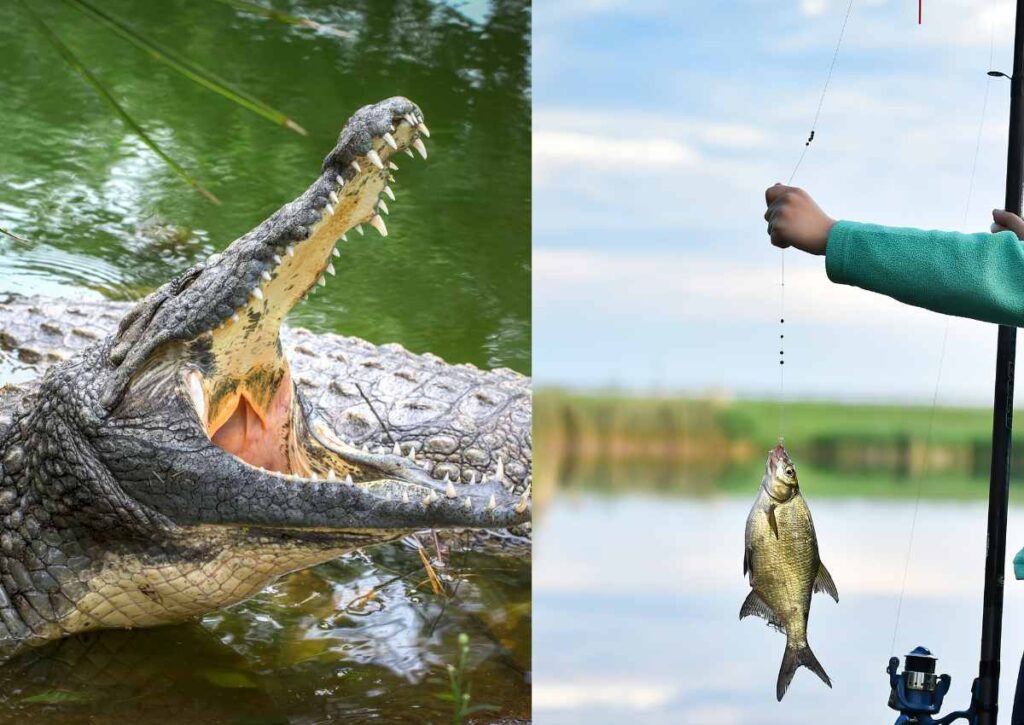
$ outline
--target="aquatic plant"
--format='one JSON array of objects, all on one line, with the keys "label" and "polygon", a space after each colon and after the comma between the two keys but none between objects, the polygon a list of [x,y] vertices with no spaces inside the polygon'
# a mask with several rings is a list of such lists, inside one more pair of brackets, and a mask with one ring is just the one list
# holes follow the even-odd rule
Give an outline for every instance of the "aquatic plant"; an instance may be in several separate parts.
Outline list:
[{"label": "aquatic plant", "polygon": [[[472,704],[471,699],[470,686],[467,675],[467,665],[469,650],[469,636],[465,633],[460,633],[458,637],[458,646],[456,663],[447,665],[448,682],[449,690],[436,695],[438,699],[452,703],[453,708],[452,721],[453,725],[463,725],[467,717],[478,712],[497,711],[495,706],[483,704]],[[436,682],[445,682],[438,678]]]}]

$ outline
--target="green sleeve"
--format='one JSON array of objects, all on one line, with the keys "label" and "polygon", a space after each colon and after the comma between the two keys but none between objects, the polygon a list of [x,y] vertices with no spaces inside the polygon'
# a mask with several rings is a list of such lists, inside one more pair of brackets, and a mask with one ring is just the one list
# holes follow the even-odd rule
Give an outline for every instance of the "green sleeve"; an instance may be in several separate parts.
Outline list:
[{"label": "green sleeve", "polygon": [[889,227],[845,221],[840,221],[833,226],[828,239],[826,251],[826,272],[833,282],[856,286],[892,297],[902,302],[942,313],[1013,326],[1024,326],[1024,247],[1013,232],[966,234],[960,233]]}]

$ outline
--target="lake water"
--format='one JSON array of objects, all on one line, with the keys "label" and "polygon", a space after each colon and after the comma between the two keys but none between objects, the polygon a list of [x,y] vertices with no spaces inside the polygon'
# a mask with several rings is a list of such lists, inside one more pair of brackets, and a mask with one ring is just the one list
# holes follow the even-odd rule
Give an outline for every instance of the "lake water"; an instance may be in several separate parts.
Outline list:
[{"label": "lake water", "polygon": [[[897,714],[888,708],[887,658],[925,644],[939,657],[939,670],[954,679],[944,711],[967,707],[978,662],[985,538],[985,502],[921,502],[894,651],[893,636],[914,511],[914,501],[815,500],[813,482],[804,485],[815,522],[822,556],[841,593],[838,606],[825,595],[814,595],[809,626],[809,642],[834,683],[831,691],[806,669],[800,669],[782,703],[775,701],[775,684],[785,639],[756,618],[737,620],[738,610],[748,590],[742,567],[744,525],[757,485],[752,480],[750,498],[601,497],[588,494],[558,495],[536,522],[534,714],[537,725],[624,723],[691,725],[812,725],[828,712],[829,722],[853,725],[893,722]],[[1024,582],[1016,582],[1007,565],[1001,722],[1008,722],[1017,669],[1024,646]],[[1024,542],[1024,509],[1010,510],[1008,560]]]},{"label": "lake water", "polygon": [[[327,0],[273,2],[274,7],[334,25],[349,36],[289,26],[206,0],[151,2],[104,0],[102,9],[290,115],[310,132],[306,138],[273,125],[180,77],[66,2],[29,3],[160,145],[223,201],[216,207],[196,193],[134,137],[60,57],[17,2],[0,8],[0,127],[0,226],[28,240],[25,244],[0,235],[0,291],[82,298],[136,299],[252,228],[312,182],[346,119],[361,105],[404,94],[420,104],[431,131],[426,162],[400,156],[387,237],[349,235],[328,287],[293,312],[289,322],[319,331],[335,331],[439,355],[449,361],[530,372],[529,112],[529,2],[398,0],[386,3]],[[459,632],[470,634],[474,700],[498,706],[502,718],[529,717],[530,567],[528,556],[470,555],[450,571],[454,596],[446,599],[424,591],[418,554],[394,544],[289,577],[256,599],[191,626],[128,633],[114,632],[68,641],[13,669],[1,670],[0,721],[61,723],[184,722],[221,723],[322,722],[330,718],[388,723],[450,722],[450,707],[436,697]],[[375,586],[384,587],[365,612],[345,609]],[[0,384],[18,367],[0,351]]]},{"label": "lake water", "polygon": [[470,635],[469,674],[475,703],[489,705],[507,722],[530,717],[530,562],[524,554],[452,553],[447,568],[439,570],[449,589],[447,596],[433,594],[415,548],[393,543],[294,574],[239,606],[213,614],[194,624],[133,631],[107,630],[60,641],[0,666],[0,722],[56,725],[144,723],[206,725],[274,725],[331,721],[394,723],[451,723],[451,705],[436,696],[448,690],[446,666],[456,661],[458,633]]}]

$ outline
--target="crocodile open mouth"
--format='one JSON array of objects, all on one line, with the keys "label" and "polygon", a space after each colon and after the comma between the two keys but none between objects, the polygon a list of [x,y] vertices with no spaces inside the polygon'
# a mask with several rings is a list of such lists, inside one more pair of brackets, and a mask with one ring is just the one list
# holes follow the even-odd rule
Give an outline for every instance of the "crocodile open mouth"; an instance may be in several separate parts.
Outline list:
[{"label": "crocodile open mouth", "polygon": [[385,454],[358,448],[336,435],[322,422],[309,420],[297,393],[279,337],[281,323],[292,308],[329,279],[344,260],[336,244],[362,236],[364,223],[386,237],[387,231],[382,216],[396,197],[391,188],[397,168],[391,157],[399,152],[428,157],[421,136],[430,135],[417,108],[374,119],[376,133],[364,134],[358,153],[343,142],[325,161],[320,177],[301,198],[281,209],[292,219],[306,220],[282,244],[279,233],[259,247],[244,238],[206,262],[203,272],[243,266],[253,283],[239,305],[219,309],[219,322],[187,343],[189,363],[182,369],[184,388],[209,440],[222,450],[264,473],[311,481],[339,481],[363,487],[383,497],[429,504],[446,499],[471,511],[505,509],[517,517],[529,506],[529,491],[513,494],[511,482],[506,482],[500,460],[488,486],[456,486],[451,480],[436,481],[418,466],[413,452],[404,457],[400,448]]},{"label": "crocodile open mouth", "polygon": [[[424,159],[428,151],[420,137],[429,133],[417,109],[392,117],[389,129],[371,138],[369,147],[340,167],[328,161],[306,202],[314,222],[306,227],[307,237],[290,241],[264,261],[246,300],[208,334],[210,363],[205,370],[193,369],[186,374],[187,388],[211,442],[253,466],[272,471],[306,477],[352,475],[353,467],[311,448],[303,412],[296,403],[288,362],[278,341],[281,323],[293,307],[335,275],[335,262],[340,263],[339,242],[347,242],[350,233],[362,236],[365,223],[384,237],[388,231],[381,215],[389,212],[386,200],[396,200],[391,187],[398,167],[390,158],[393,153],[416,148]],[[206,268],[232,262],[224,256],[213,255]]]}]

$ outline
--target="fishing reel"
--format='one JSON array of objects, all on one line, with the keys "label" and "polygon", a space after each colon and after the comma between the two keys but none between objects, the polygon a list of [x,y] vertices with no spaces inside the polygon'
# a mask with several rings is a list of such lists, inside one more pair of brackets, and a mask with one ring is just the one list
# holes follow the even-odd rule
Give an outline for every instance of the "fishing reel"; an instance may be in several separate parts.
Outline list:
[{"label": "fishing reel", "polygon": [[931,717],[941,710],[943,700],[951,684],[951,677],[946,674],[935,676],[937,659],[927,648],[919,646],[905,656],[904,670],[898,673],[899,661],[897,657],[890,658],[886,671],[889,675],[891,689],[888,706],[901,713],[894,725],[947,725],[961,718],[972,725],[977,722],[976,702],[978,694],[978,679],[972,685],[972,704],[967,710],[952,712],[939,719]]}]

